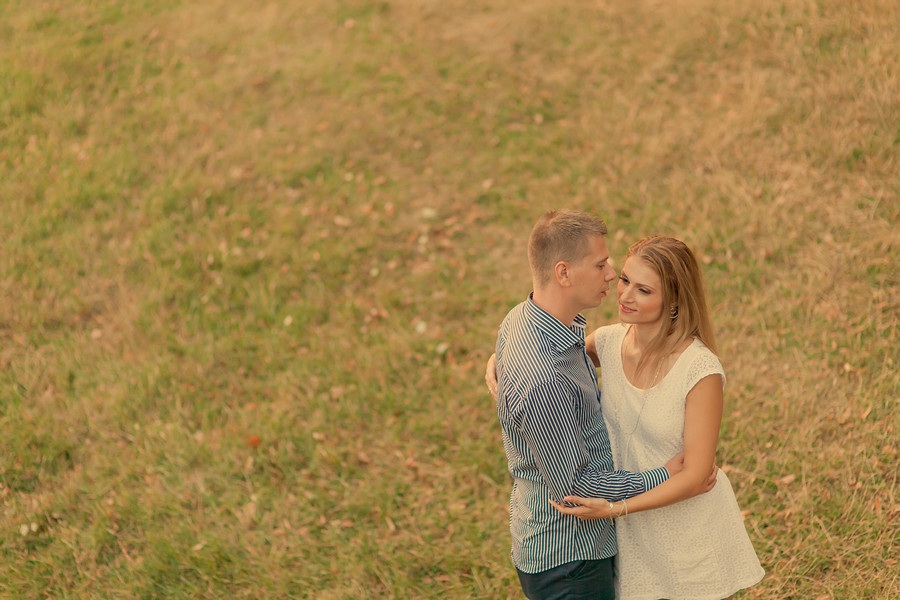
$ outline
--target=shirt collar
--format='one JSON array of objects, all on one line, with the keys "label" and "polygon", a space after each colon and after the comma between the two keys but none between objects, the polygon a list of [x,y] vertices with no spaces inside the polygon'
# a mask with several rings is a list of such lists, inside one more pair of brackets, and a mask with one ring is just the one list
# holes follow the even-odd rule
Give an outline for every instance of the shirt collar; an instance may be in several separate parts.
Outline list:
[{"label": "shirt collar", "polygon": [[584,345],[584,333],[587,322],[582,314],[577,314],[572,325],[567,326],[536,304],[530,294],[525,303],[525,313],[535,324],[538,329],[545,334],[552,345],[559,349],[566,349],[578,345]]}]

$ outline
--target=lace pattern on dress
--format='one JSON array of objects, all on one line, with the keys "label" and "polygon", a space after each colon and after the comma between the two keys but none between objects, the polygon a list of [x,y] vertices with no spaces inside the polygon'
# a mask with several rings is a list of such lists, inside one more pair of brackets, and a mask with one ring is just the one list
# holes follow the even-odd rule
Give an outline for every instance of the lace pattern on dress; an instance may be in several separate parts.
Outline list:
[{"label": "lace pattern on dress", "polygon": [[718,357],[710,350],[705,346],[701,344],[697,349],[696,354],[691,360],[687,370],[684,392],[686,394],[703,378],[713,374],[721,374],[723,389],[726,381],[724,370]]}]

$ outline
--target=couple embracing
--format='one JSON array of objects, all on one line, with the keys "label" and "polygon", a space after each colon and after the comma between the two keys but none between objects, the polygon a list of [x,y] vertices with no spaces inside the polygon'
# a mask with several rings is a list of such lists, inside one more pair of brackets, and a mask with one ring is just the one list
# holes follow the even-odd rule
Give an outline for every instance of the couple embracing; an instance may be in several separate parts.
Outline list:
[{"label": "couple embracing", "polygon": [[717,356],[699,266],[689,247],[676,239],[657,236],[642,239],[630,247],[616,287],[620,323],[604,326],[585,337],[586,320],[580,312],[599,305],[617,277],[604,241],[608,229],[600,219],[579,211],[559,210],[542,215],[532,231],[527,248],[534,289],[528,298],[510,311],[500,326],[494,355],[489,362],[485,378],[496,402],[513,487],[510,502],[511,555],[525,595],[531,599],[722,599],[761,580],[764,574],[747,534],[731,485],[714,463],[723,405],[724,372]]}]

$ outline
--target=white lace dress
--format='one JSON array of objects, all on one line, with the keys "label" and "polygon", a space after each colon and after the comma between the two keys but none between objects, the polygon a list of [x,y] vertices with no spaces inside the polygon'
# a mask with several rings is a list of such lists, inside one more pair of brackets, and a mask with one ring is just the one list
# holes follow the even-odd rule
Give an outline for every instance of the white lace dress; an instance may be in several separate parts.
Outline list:
[{"label": "white lace dress", "polygon": [[[716,486],[709,492],[666,507],[617,518],[617,599],[622,600],[655,600],[660,599],[711,600],[725,598],[760,581],[764,573],[745,529],[732,487],[725,474],[719,469]],[[628,326],[618,324],[599,328],[595,340],[601,366],[601,406],[608,428],[616,469],[644,471],[661,465],[683,449],[683,430],[686,395],[705,375],[720,374],[724,382],[724,372],[718,358],[697,339],[688,347],[657,386],[644,390],[635,387],[625,378],[620,348]]]}]

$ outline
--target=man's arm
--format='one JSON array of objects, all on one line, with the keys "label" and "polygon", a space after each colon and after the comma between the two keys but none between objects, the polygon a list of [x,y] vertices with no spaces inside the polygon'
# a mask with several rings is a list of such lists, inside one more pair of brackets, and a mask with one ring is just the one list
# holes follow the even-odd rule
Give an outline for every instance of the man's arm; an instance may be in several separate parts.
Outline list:
[{"label": "man's arm", "polygon": [[565,508],[557,504],[555,508],[566,514],[573,514],[585,519],[610,518],[666,506],[709,491],[714,487],[716,475],[715,455],[723,408],[722,382],[718,373],[701,379],[687,395],[684,432],[684,466],[683,470],[658,487],[628,501],[626,505],[613,505],[606,501],[613,498],[602,499],[585,497],[579,494],[568,496],[565,500],[578,506]]},{"label": "man's arm", "polygon": [[664,466],[641,473],[616,470],[604,470],[590,463],[590,458],[584,444],[572,399],[574,393],[561,382],[554,381],[534,389],[527,401],[527,406],[520,432],[535,460],[539,472],[550,489],[551,498],[559,502],[567,495],[604,498],[613,501],[632,497],[649,490],[667,480],[670,474]]}]

